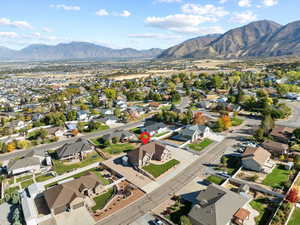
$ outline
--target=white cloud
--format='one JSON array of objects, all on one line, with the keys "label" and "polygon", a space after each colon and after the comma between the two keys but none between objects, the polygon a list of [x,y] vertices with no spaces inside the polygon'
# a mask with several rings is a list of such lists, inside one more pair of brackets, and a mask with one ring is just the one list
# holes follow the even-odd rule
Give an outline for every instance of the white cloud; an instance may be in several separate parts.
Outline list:
[{"label": "white cloud", "polygon": [[51,8],[64,9],[62,10],[69,11],[80,11],[80,7],[78,6],[73,6],[61,4],[56,4],[58,5],[50,5]]},{"label": "white cloud", "polygon": [[248,10],[248,11],[243,12],[239,13],[235,13],[231,19],[232,21],[242,24],[246,23],[251,22],[257,19],[257,17],[253,12]]},{"label": "white cloud", "polygon": [[50,28],[48,27],[44,27],[41,29],[45,32],[50,33],[54,31]]},{"label": "white cloud", "polygon": [[131,14],[129,11],[125,10],[121,13],[120,12],[120,16],[124,17],[128,17],[132,15]]},{"label": "white cloud", "polygon": [[146,18],[145,23],[149,26],[150,26],[167,30],[180,33],[199,34],[219,33],[220,32],[224,30],[222,28],[217,26],[213,27],[199,27],[200,24],[207,22],[213,22],[216,20],[212,18],[199,15],[174,14],[176,15],[171,15],[164,17],[150,17]]},{"label": "white cloud", "polygon": [[228,10],[227,12],[223,7],[218,7],[211,4],[204,5],[200,5],[188,3],[189,4],[184,4],[181,9],[183,13],[199,15],[202,15],[214,17],[223,17],[229,14]]},{"label": "white cloud", "polygon": [[109,15],[108,11],[104,9],[101,9],[97,11],[96,14],[98,16],[108,16]]},{"label": "white cloud", "polygon": [[4,18],[0,18],[0,27],[1,25],[4,26],[11,26],[19,28],[29,29],[33,29],[33,28],[28,22],[24,21],[11,21],[10,19]]},{"label": "white cloud", "polygon": [[238,3],[239,6],[242,7],[251,7],[251,0],[240,0]]},{"label": "white cloud", "polygon": [[278,4],[278,0],[262,0],[262,4],[265,6],[270,7]]},{"label": "white cloud", "polygon": [[223,4],[229,1],[227,0],[219,0],[220,5],[221,4]]},{"label": "white cloud", "polygon": [[13,32],[0,32],[0,37],[9,38],[17,38],[19,35],[17,33]]},{"label": "white cloud", "polygon": [[184,37],[180,35],[165,34],[155,33],[143,33],[141,34],[130,34],[127,36],[131,38],[144,39],[156,39],[167,40],[174,39],[172,40],[177,39],[181,39]]}]

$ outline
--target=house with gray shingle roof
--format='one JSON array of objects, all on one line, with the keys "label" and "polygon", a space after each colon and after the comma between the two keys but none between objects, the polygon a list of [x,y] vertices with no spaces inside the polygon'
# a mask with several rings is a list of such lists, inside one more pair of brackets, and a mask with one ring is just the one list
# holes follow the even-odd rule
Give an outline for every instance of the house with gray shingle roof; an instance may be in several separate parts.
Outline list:
[{"label": "house with gray shingle roof", "polygon": [[186,142],[186,141],[190,141],[193,142],[203,138],[206,138],[210,133],[211,132],[209,127],[200,125],[190,125],[179,131],[179,133],[173,137],[172,138],[172,139]]},{"label": "house with gray shingle roof", "polygon": [[75,142],[73,143],[69,143],[65,144],[61,147],[56,150],[57,155],[58,159],[63,160],[82,159],[84,155],[94,150],[94,146],[85,139],[81,138],[80,138]]},{"label": "house with gray shingle roof", "polygon": [[197,202],[192,208],[188,215],[193,225],[225,225],[230,224],[231,221],[236,219],[237,216],[242,217],[238,215],[241,214],[241,211],[248,213],[248,211],[243,208],[249,200],[247,197],[231,191],[225,188],[215,184],[210,184],[206,190],[200,192],[196,199],[197,199]]},{"label": "house with gray shingle roof", "polygon": [[15,175],[28,172],[40,172],[42,165],[42,164],[45,159],[45,153],[43,152],[31,150],[24,156],[20,158],[10,160],[6,166],[7,172],[10,175]]}]

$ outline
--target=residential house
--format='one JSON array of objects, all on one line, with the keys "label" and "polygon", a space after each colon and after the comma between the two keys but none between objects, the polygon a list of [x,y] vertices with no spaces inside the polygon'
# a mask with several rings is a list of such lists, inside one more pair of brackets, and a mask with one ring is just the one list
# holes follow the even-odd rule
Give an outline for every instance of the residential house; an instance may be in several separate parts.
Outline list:
[{"label": "residential house", "polygon": [[161,122],[157,123],[158,122],[154,123],[151,123],[151,124],[141,128],[141,132],[147,132],[152,136],[156,135],[154,134],[162,133],[168,131],[169,131],[169,129],[167,125]]},{"label": "residential house", "polygon": [[88,120],[89,115],[87,111],[81,110],[77,112],[77,120],[82,121]]},{"label": "residential house", "polygon": [[141,168],[149,164],[151,160],[155,160],[159,161],[164,162],[171,159],[172,156],[170,151],[167,146],[157,142],[151,142],[149,143],[141,146],[137,149],[128,152],[127,154],[129,161],[133,166],[137,168]]},{"label": "residential house", "polygon": [[286,144],[281,143],[272,141],[271,140],[267,140],[262,143],[262,147],[269,151],[271,154],[275,156],[284,155],[288,153],[289,146]]},{"label": "residential house", "polygon": [[56,150],[57,155],[58,159],[63,160],[83,159],[84,156],[94,150],[94,146],[87,141],[86,139],[80,138],[75,142],[73,143],[67,143],[65,144],[61,147]]},{"label": "residential house", "polygon": [[271,154],[271,153],[261,147],[257,147],[255,148],[251,147],[247,147],[243,154],[242,155],[242,164],[244,168],[250,170],[260,172],[266,172],[273,168],[274,167],[274,163],[270,160]]},{"label": "residential house", "polygon": [[112,125],[118,122],[118,118],[116,116],[112,115],[107,115],[109,116],[106,116],[102,118],[98,119],[98,121],[104,124],[108,125]]},{"label": "residential house", "polygon": [[105,187],[96,174],[89,172],[88,174],[81,177],[65,183],[57,185],[49,189],[44,192],[44,196],[46,203],[50,210],[52,215],[57,215],[66,212],[70,212],[73,210],[87,206],[86,202],[90,200],[90,198],[103,192]]},{"label": "residential house", "polygon": [[277,125],[272,129],[272,132],[270,134],[274,141],[280,142],[283,143],[288,144],[293,135],[293,133],[294,129],[289,127]]},{"label": "residential house", "polygon": [[121,142],[128,142],[132,140],[137,140],[136,135],[128,131],[124,130],[118,130],[116,131],[103,136],[101,139],[105,142],[105,141],[109,141],[110,142],[115,138]]},{"label": "residential house", "polygon": [[40,172],[42,165],[42,164],[46,158],[44,152],[40,151],[38,151],[30,150],[27,154],[20,158],[9,160],[9,161],[6,166],[7,173],[10,175],[15,175],[24,173],[28,172],[32,172],[35,173]]},{"label": "residential house", "polygon": [[66,131],[65,128],[61,127],[52,127],[47,129],[48,133],[48,135],[58,137],[63,137]]},{"label": "residential house", "polygon": [[182,141],[184,142],[189,141],[193,142],[207,137],[211,134],[211,131],[209,127],[201,125],[188,125],[183,129],[176,135],[173,137],[171,137],[175,140]]},{"label": "residential house", "polygon": [[192,225],[229,225],[232,221],[238,224],[243,224],[243,222],[249,218],[250,212],[243,208],[249,200],[247,197],[231,191],[223,187],[219,186],[215,184],[210,184],[206,190],[200,192],[196,199],[197,199],[197,202],[192,208],[188,215],[191,221]]}]

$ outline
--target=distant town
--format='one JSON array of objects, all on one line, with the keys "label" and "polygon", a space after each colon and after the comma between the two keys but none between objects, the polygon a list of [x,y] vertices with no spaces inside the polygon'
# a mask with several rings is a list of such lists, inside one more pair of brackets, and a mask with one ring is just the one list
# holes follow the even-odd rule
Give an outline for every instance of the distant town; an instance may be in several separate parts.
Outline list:
[{"label": "distant town", "polygon": [[[229,224],[244,225],[300,225],[300,62],[298,58],[282,58],[230,60],[207,59],[203,60],[184,59],[172,60],[126,60],[118,61],[76,60],[37,62],[1,62],[0,67],[0,225],[95,225],[225,225]],[[150,140],[143,141],[145,133]]]}]

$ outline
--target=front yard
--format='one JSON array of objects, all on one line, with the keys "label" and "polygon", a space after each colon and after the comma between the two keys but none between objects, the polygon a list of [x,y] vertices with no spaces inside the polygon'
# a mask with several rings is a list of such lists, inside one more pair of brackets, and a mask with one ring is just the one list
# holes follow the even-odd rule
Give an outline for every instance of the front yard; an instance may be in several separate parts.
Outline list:
[{"label": "front yard", "polygon": [[263,180],[262,184],[269,186],[273,188],[280,188],[280,189],[284,187],[284,183],[289,181],[290,171],[284,169],[283,166],[277,166],[277,167],[273,169],[272,173],[268,174],[264,180]]},{"label": "front yard", "polygon": [[92,209],[95,213],[97,209],[98,210],[103,209],[110,199],[114,196],[114,191],[112,187],[111,189],[110,189],[106,192],[105,193],[98,196],[93,199],[95,201],[96,205],[93,207],[92,208]]},{"label": "front yard", "polygon": [[188,145],[189,148],[196,151],[201,151],[211,144],[213,143],[213,141],[207,138],[206,137],[203,141],[194,143]]},{"label": "front yard", "polygon": [[154,177],[156,178],[158,177],[173,167],[180,163],[178,160],[174,159],[171,160],[165,163],[160,165],[150,164],[144,167],[143,166],[143,170],[147,171],[149,173]]},{"label": "front yard", "polygon": [[53,160],[53,169],[58,175],[62,175],[63,174],[74,170],[80,168],[87,166],[93,163],[100,162],[103,160],[102,157],[99,156],[98,153],[95,152],[88,155],[87,156],[85,159],[79,162],[75,163],[65,162],[58,160]]},{"label": "front yard", "polygon": [[175,204],[167,209],[164,213],[166,218],[171,221],[175,224],[178,225],[182,225],[180,221],[180,218],[183,216],[187,216],[189,212],[191,209],[192,205],[190,202],[177,200]]}]

